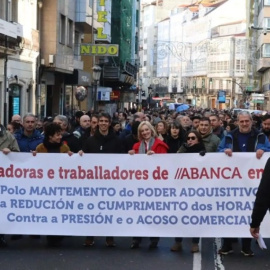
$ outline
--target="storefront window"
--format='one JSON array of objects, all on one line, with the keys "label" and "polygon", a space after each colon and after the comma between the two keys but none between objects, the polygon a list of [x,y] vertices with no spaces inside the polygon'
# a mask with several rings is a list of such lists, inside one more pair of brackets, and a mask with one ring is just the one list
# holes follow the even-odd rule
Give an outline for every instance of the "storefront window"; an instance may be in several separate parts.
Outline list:
[{"label": "storefront window", "polygon": [[20,95],[21,91],[21,87],[19,85],[15,84],[12,84],[8,87],[10,88],[9,97],[9,116],[11,119],[12,115],[19,114],[20,114],[20,109],[21,97]]},{"label": "storefront window", "polygon": [[41,105],[40,113],[42,118],[44,118],[46,115],[46,86],[45,84],[41,84],[40,95],[40,107]]},{"label": "storefront window", "polygon": [[66,85],[65,90],[65,109],[64,113],[66,116],[71,118],[75,113],[76,111],[80,110],[79,103],[76,98],[75,96],[76,90],[76,86],[74,86]]}]

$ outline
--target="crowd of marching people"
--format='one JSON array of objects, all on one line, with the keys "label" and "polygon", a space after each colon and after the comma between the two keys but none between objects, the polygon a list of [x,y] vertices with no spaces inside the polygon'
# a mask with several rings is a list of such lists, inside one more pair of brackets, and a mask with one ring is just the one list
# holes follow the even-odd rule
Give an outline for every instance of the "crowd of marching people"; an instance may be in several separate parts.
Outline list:
[{"label": "crowd of marching people", "polygon": [[[23,116],[13,115],[11,121],[6,127],[0,124],[0,150],[5,154],[12,152],[32,152],[34,156],[38,153],[66,153],[70,155],[77,152],[80,156],[89,153],[126,153],[131,155],[138,154],[148,154],[146,155],[173,153],[197,153],[202,156],[210,152],[222,152],[231,157],[234,152],[255,152],[254,158],[260,159],[264,152],[270,152],[270,114],[262,115],[242,111],[235,115],[230,111],[191,108],[183,112],[170,111],[166,109],[155,111],[150,110],[142,112],[124,110],[120,112],[115,112],[112,116],[102,111],[98,113],[77,111],[74,118],[70,120],[64,115],[49,116],[42,120],[30,113]],[[255,255],[251,249],[251,238],[243,238],[241,251],[245,257]],[[225,255],[233,252],[232,245],[233,239],[225,238],[219,253]],[[61,244],[63,236],[47,236],[48,245],[55,246]],[[182,238],[176,238],[170,251],[180,251],[182,247]],[[199,238],[192,238],[191,253],[199,252]],[[252,231],[254,238],[259,227],[262,217],[258,218],[252,215],[255,226]],[[131,249],[139,248],[142,238],[134,237],[131,241]],[[87,236],[83,245],[89,247],[95,244],[95,236]],[[149,249],[158,247],[159,237],[150,237]],[[112,236],[108,236],[105,243],[109,247],[114,247],[116,244]],[[0,235],[0,246],[4,248],[7,244],[5,237]],[[12,235],[10,240],[19,240],[23,235]]]}]

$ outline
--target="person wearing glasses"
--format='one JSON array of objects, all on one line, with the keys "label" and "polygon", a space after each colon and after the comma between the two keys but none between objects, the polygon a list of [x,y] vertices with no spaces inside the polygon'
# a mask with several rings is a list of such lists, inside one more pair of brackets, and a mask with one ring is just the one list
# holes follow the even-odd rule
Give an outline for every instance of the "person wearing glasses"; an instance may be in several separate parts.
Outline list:
[{"label": "person wearing glasses", "polygon": [[[203,141],[202,137],[198,131],[194,130],[187,133],[185,143],[181,146],[177,152],[178,153],[198,153],[203,156],[205,155],[206,150]],[[182,249],[182,242],[183,238],[176,237],[174,245],[173,245],[170,250],[173,251],[181,251]],[[199,238],[192,238],[192,243],[191,252],[194,253],[199,252]]]}]

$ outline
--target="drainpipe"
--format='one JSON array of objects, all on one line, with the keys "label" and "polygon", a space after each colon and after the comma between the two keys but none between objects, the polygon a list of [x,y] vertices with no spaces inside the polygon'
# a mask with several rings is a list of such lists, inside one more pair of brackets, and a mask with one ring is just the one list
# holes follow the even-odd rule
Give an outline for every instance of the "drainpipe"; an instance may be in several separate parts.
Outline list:
[{"label": "drainpipe", "polygon": [[[6,127],[8,123],[8,119],[7,102],[8,84],[7,75],[7,70],[8,54],[7,55],[8,44],[7,35],[5,35],[5,46],[6,50],[5,55],[4,72],[4,121],[3,123],[5,127]],[[5,18],[7,22],[8,20],[8,0],[6,0],[6,7],[5,12],[6,10],[6,14]]]},{"label": "drainpipe", "polygon": [[[6,128],[8,122],[8,118],[7,105],[7,98],[8,88],[7,71],[7,67],[8,57],[6,52],[6,55],[4,65],[4,120],[3,124]],[[7,49],[7,37],[5,37],[5,44],[6,42],[5,46]]]}]

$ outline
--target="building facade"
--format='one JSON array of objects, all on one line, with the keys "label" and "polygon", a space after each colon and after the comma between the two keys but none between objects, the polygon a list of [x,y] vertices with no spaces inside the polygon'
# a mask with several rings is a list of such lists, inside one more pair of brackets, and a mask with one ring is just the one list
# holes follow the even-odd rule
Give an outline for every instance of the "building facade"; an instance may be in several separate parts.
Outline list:
[{"label": "building facade", "polygon": [[[149,63],[142,61],[142,71],[151,70],[151,63],[154,63],[152,70],[156,70],[156,73],[142,72],[142,76],[146,86],[151,85],[150,87],[152,94],[160,97],[170,97],[176,99],[180,102],[186,102],[196,107],[225,109],[236,107],[246,107],[249,102],[249,96],[246,89],[249,84],[247,73],[247,51],[249,43],[246,34],[247,29],[246,24],[246,5],[245,1],[237,0],[219,0],[215,1],[195,1],[191,4],[185,4],[171,10],[171,14],[159,21],[155,22],[155,18],[152,19],[152,24],[156,30],[151,32],[152,37],[144,36],[144,40],[155,40],[152,46],[146,45],[143,41],[140,45],[144,51],[142,59],[152,58],[153,60]],[[149,13],[149,10],[157,8],[155,3],[144,6],[144,12]],[[226,95],[225,101],[219,102],[218,96],[221,93]],[[145,20],[149,26],[151,23]],[[145,50],[149,56],[145,56]],[[144,31],[144,34],[149,32]]]},{"label": "building facade", "polygon": [[255,0],[249,2],[250,6],[249,19],[250,17],[250,25],[252,25],[248,33],[251,41],[250,65],[249,72],[250,70],[249,77],[251,81],[251,87],[260,88],[260,96],[256,95],[253,95],[252,101],[255,107],[261,108],[265,110],[270,110],[270,31],[270,1],[264,0]]},{"label": "building facade", "polygon": [[37,16],[38,8],[36,0],[30,0],[26,1],[18,0],[1,0],[0,3],[0,111],[2,112],[0,116],[1,123],[7,124],[15,113],[23,115],[28,112],[35,112],[35,108],[36,100],[35,95],[36,91],[37,59],[39,52],[39,33],[37,29]]}]

